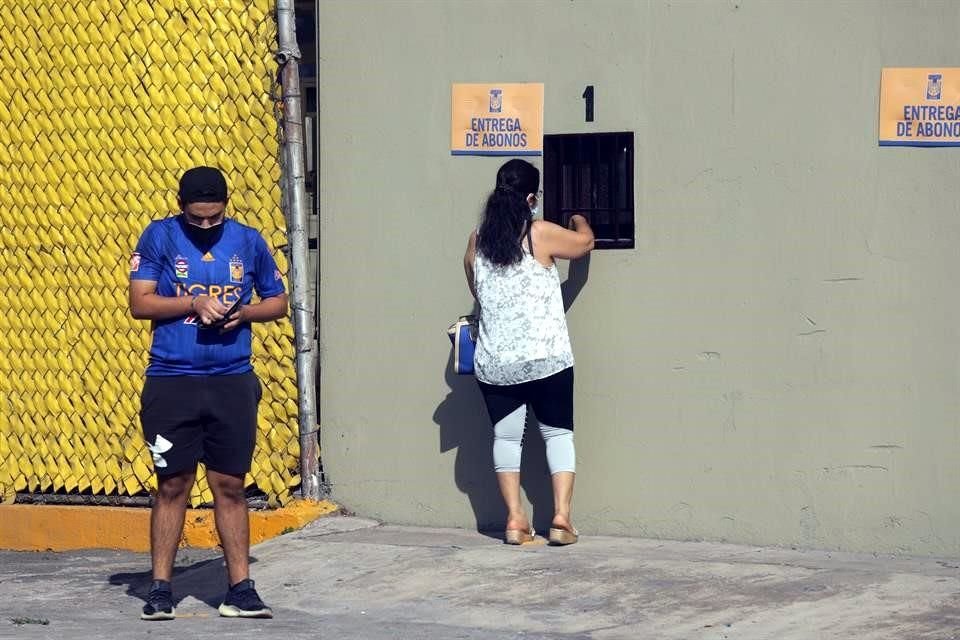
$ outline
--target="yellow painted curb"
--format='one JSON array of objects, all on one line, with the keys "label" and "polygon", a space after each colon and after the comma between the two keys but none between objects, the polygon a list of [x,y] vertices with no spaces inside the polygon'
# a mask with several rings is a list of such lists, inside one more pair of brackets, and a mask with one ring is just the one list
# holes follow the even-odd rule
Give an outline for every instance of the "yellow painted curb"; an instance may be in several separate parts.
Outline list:
[{"label": "yellow painted curb", "polygon": [[[150,510],[145,508],[124,507],[27,505],[0,505],[0,549],[22,551],[59,551],[94,548],[118,549],[140,552],[149,551],[149,532]],[[281,509],[249,512],[251,545],[300,528],[318,517],[337,511],[339,507],[330,501],[324,500],[319,502],[296,501]],[[219,543],[212,510],[188,509],[181,546],[199,548],[215,548]]]}]

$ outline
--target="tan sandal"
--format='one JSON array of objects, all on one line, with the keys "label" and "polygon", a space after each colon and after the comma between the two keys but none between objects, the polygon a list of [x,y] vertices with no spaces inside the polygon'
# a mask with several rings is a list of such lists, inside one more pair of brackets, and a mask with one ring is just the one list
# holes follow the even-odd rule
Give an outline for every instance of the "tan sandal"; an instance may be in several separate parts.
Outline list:
[{"label": "tan sandal", "polygon": [[532,542],[536,536],[534,529],[525,530],[517,529],[507,529],[505,532],[505,543],[511,545],[520,545],[525,543]]},{"label": "tan sandal", "polygon": [[575,527],[572,531],[561,528],[551,527],[549,531],[549,543],[552,545],[568,545],[576,543],[579,538],[579,534]]}]

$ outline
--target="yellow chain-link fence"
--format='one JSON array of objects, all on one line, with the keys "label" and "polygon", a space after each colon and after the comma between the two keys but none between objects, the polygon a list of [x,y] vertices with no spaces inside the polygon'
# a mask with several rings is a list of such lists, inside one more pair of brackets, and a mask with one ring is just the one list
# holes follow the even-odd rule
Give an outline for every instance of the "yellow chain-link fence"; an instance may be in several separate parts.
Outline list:
[{"label": "yellow chain-link fence", "polygon": [[[182,170],[200,164],[222,167],[231,189],[230,215],[261,230],[283,272],[287,271],[285,222],[280,208],[274,6],[270,0],[35,0],[0,0],[0,397],[0,498],[10,502],[17,492],[136,495],[155,487],[150,457],[139,428],[139,397],[150,339],[149,324],[130,318],[127,302],[129,256],[147,222],[174,213],[177,182]],[[290,322],[254,326],[254,365],[265,389],[260,409],[258,444],[248,483],[263,490],[274,505],[286,502],[298,478],[297,396]],[[213,500],[202,474],[190,500],[195,505]]]}]

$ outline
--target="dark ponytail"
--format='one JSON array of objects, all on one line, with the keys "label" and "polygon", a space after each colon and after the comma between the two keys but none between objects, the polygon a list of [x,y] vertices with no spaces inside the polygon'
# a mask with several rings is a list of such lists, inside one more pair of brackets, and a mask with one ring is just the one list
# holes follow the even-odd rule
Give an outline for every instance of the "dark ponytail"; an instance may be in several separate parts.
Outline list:
[{"label": "dark ponytail", "polygon": [[517,159],[506,162],[498,171],[496,187],[488,198],[477,241],[477,251],[494,264],[503,266],[518,263],[522,258],[520,236],[524,229],[531,221],[531,213],[527,198],[530,193],[536,194],[539,189],[539,170],[528,162]]}]

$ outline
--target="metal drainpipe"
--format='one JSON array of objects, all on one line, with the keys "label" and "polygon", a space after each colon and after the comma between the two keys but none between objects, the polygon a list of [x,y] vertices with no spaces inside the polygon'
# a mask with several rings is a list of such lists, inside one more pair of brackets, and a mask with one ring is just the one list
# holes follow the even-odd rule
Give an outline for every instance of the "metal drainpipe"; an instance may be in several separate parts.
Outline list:
[{"label": "metal drainpipe", "polygon": [[283,112],[283,183],[288,209],[288,240],[290,248],[291,283],[292,287],[291,301],[295,338],[298,395],[300,452],[300,470],[303,498],[316,501],[320,499],[320,486],[317,437],[318,423],[316,400],[316,354],[314,348],[314,320],[308,303],[309,268],[307,208],[306,204],[302,99],[299,77],[299,62],[301,55],[296,39],[295,18],[293,0],[278,0],[277,7],[279,49],[276,56],[281,69]]}]

